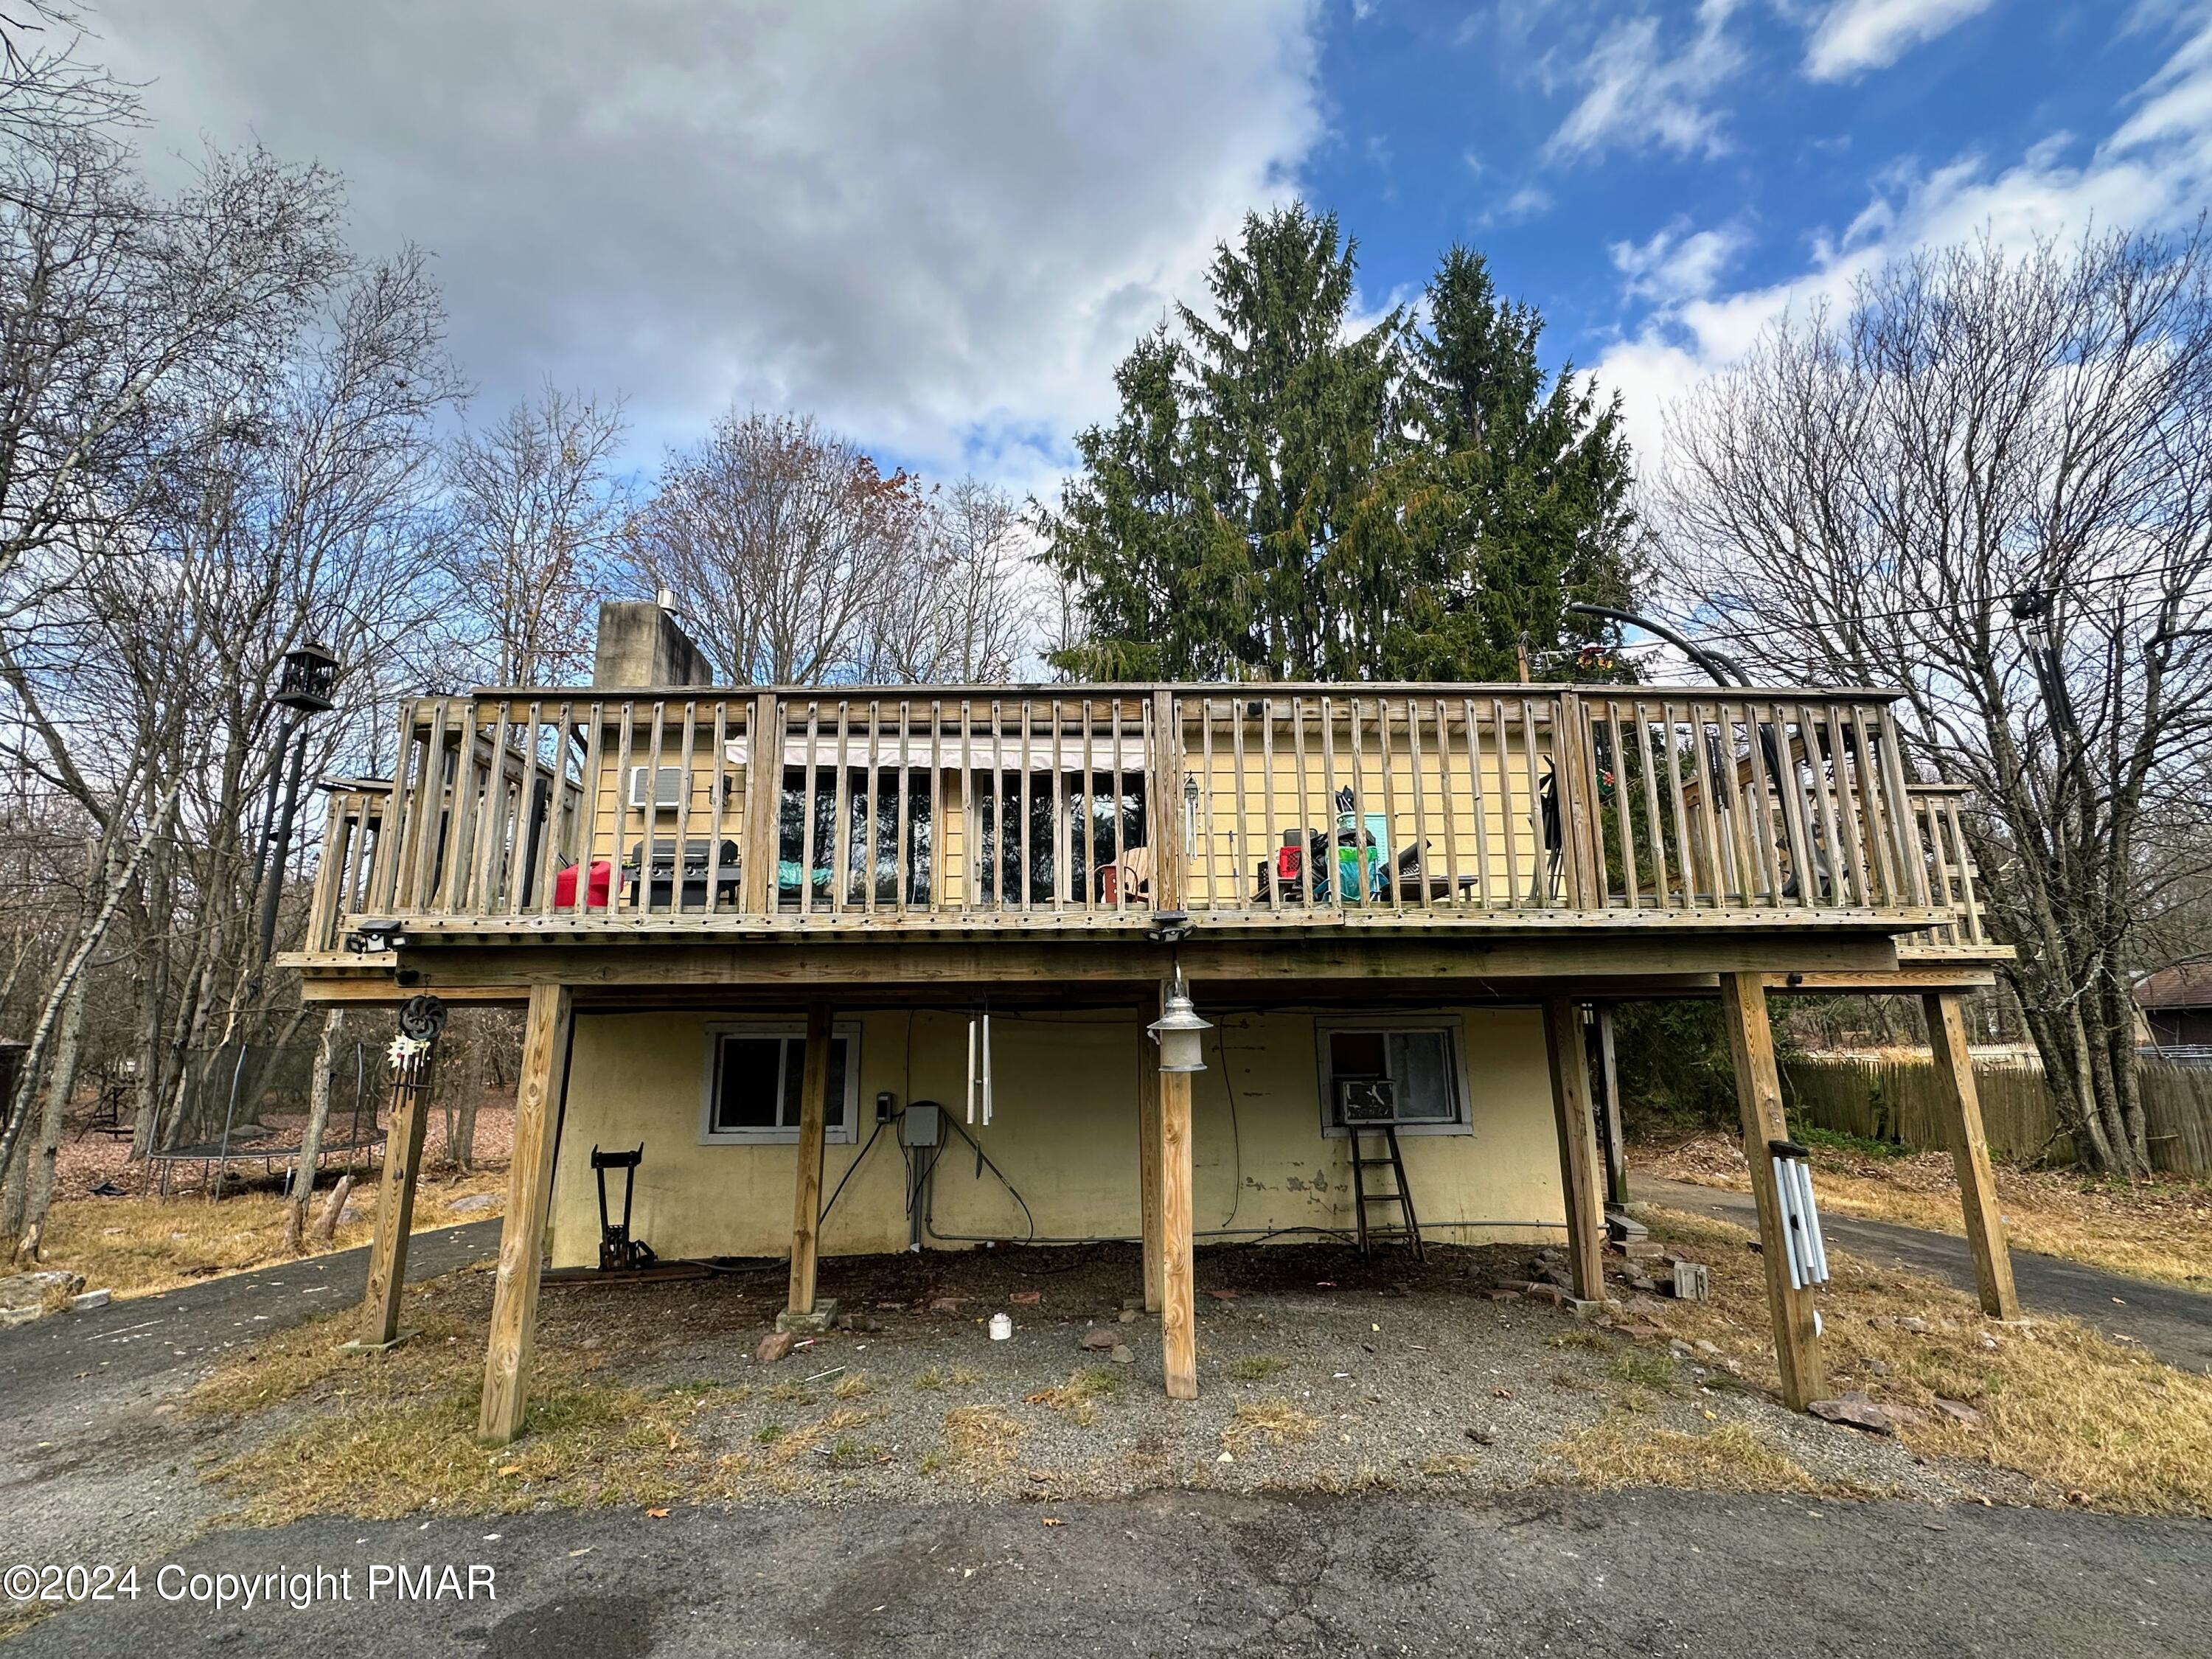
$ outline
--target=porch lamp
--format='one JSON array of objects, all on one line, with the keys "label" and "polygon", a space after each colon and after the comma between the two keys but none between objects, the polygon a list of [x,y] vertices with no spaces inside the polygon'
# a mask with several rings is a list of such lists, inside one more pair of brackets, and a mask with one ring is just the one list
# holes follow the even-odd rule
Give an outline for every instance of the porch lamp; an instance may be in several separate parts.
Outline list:
[{"label": "porch lamp", "polygon": [[[270,703],[287,711],[273,748],[268,809],[264,817],[264,832],[256,860],[257,880],[262,883],[257,947],[244,989],[243,1003],[251,1008],[258,1003],[274,943],[283,875],[297,811],[307,745],[303,728],[307,718],[332,709],[338,658],[319,641],[305,641],[283,653]],[[219,1156],[210,1198],[221,1196],[240,1083],[251,1042],[241,1036],[228,1101]]]},{"label": "porch lamp", "polygon": [[308,640],[283,654],[278,685],[271,701],[301,714],[326,712],[335,706],[332,696],[339,659],[320,642]]},{"label": "porch lamp", "polygon": [[[308,716],[331,710],[338,659],[326,647],[310,639],[284,653],[271,702],[289,711],[276,745],[277,763],[272,768],[263,868],[269,878],[264,890],[258,952],[249,999],[258,994],[262,973],[272,951],[282,877],[297,808],[306,746],[301,728]],[[287,750],[289,764],[280,807],[277,793],[279,778],[286,772]]]},{"label": "porch lamp", "polygon": [[1148,1026],[1159,1048],[1163,1073],[1190,1073],[1206,1070],[1202,1056],[1202,1035],[1212,1026],[1198,1015],[1178,975],[1167,999],[1162,1017]]}]

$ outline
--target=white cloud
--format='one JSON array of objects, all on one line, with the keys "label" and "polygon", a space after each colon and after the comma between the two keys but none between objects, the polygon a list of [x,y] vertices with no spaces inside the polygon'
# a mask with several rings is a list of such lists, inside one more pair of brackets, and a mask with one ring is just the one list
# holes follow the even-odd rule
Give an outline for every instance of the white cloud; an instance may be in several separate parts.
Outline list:
[{"label": "white cloud", "polygon": [[1234,234],[1243,211],[1282,195],[1319,134],[1314,9],[1308,0],[1139,0],[1111,9],[992,0],[786,8],[692,0],[615,9],[570,0],[405,0],[328,7],[283,0],[104,0],[95,25],[115,69],[151,85],[149,153],[258,137],[282,155],[319,158],[349,179],[357,246],[377,252],[411,238],[433,249],[453,313],[454,350],[490,405],[510,399],[544,378],[630,395],[639,459],[691,434],[732,398],[811,410],[872,445],[942,468],[972,463],[1016,483],[1053,477],[1071,433],[1111,405],[1111,368],[1175,296],[1195,294],[1214,241]]},{"label": "white cloud", "polygon": [[1721,274],[1749,240],[1742,229],[1733,225],[1690,233],[1687,220],[1678,220],[1642,243],[1616,242],[1609,249],[1613,264],[1627,280],[1623,291],[1629,296],[1668,306],[1708,295],[1717,286]]},{"label": "white cloud", "polygon": [[1478,227],[1485,228],[1510,226],[1526,222],[1549,212],[1554,204],[1553,197],[1544,188],[1530,184],[1517,187],[1503,199],[1486,208],[1478,217]]},{"label": "white cloud", "polygon": [[[1889,259],[1988,234],[2002,245],[2021,248],[2038,238],[2075,237],[2091,228],[2176,228],[2191,222],[2212,191],[2212,21],[2205,21],[2131,100],[2134,111],[2084,158],[2063,134],[2038,143],[2007,167],[1995,168],[1981,155],[1963,155],[1932,170],[1910,166],[1891,168],[1875,181],[1870,203],[1840,235],[1817,241],[1805,270],[1778,283],[1729,292],[1686,280],[1703,274],[1699,262],[1684,254],[1691,238],[1614,250],[1627,293],[1652,307],[1639,326],[1602,354],[1595,368],[1603,383],[1623,392],[1632,440],[1646,458],[1662,459],[1665,406],[1742,358],[1778,319],[1819,305],[1846,305],[1855,283]],[[1677,298],[1650,287],[1672,256],[1684,278]]]},{"label": "white cloud", "polygon": [[1583,96],[1547,143],[1545,153],[1553,159],[1572,160],[1599,155],[1609,147],[1656,144],[1681,154],[1720,155],[1729,148],[1721,112],[1710,106],[1711,96],[1745,61],[1725,28],[1738,0],[1700,0],[1690,39],[1671,50],[1656,15],[1642,15],[1618,21],[1601,33],[1583,59],[1566,71],[1565,80],[1583,88]]},{"label": "white cloud", "polygon": [[1994,0],[1834,0],[1818,21],[1808,42],[1805,71],[1810,78],[1825,81],[1847,80],[1868,70],[1888,67],[1911,48],[1931,40],[1988,8]]}]

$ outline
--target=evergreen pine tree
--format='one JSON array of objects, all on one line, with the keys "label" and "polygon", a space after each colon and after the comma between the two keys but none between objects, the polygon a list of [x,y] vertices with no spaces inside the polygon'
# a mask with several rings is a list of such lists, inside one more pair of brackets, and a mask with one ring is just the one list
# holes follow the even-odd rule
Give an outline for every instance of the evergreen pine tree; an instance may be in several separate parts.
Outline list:
[{"label": "evergreen pine tree", "polygon": [[1066,487],[1060,512],[1040,515],[1045,555],[1077,596],[1085,636],[1054,655],[1054,665],[1080,678],[1510,679],[1523,636],[1546,669],[1595,630],[1562,617],[1569,598],[1624,604],[1631,593],[1629,458],[1618,406],[1568,371],[1547,380],[1535,356],[1541,321],[1531,307],[1499,302],[1480,257],[1455,247],[1429,288],[1427,331],[1412,331],[1401,310],[1354,331],[1356,249],[1333,217],[1296,204],[1246,220],[1238,246],[1221,246],[1208,276],[1213,317],[1179,306],[1180,336],[1164,325],[1146,337],[1117,373],[1121,414],[1077,439],[1085,470]]}]

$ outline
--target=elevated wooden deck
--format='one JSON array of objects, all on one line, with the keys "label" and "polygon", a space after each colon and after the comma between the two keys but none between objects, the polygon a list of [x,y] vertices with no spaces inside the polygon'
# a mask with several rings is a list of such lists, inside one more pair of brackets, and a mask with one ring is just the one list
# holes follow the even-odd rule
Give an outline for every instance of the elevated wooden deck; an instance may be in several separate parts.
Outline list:
[{"label": "elevated wooden deck", "polygon": [[1081,971],[1066,945],[1202,939],[1229,968],[1367,951],[1406,973],[1504,951],[1571,963],[1609,940],[1627,972],[1698,968],[1697,952],[1662,942],[1734,941],[1705,967],[1869,974],[1916,963],[1970,976],[2007,953],[1987,939],[1960,828],[1959,790],[1907,778],[1886,693],[1510,685],[1158,686],[486,691],[412,701],[402,709],[396,779],[336,781],[301,966],[315,995],[346,995],[432,951],[487,981],[544,967],[544,953],[623,945],[625,963],[561,975],[580,984],[745,950],[755,969],[789,949],[934,951],[933,979]]}]

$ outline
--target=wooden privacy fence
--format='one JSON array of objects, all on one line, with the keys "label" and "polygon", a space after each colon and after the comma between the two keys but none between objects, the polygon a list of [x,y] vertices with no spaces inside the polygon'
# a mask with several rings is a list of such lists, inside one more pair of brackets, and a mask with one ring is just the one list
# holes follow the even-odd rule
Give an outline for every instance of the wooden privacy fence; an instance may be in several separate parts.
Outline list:
[{"label": "wooden privacy fence", "polygon": [[[1929,1061],[1838,1058],[1794,1060],[1784,1066],[1789,1106],[1805,1121],[1822,1128],[1923,1150],[1946,1150],[1940,1083]],[[2072,1140],[2060,1131],[2057,1111],[2039,1065],[2029,1062],[1977,1060],[1974,1072],[1991,1155],[2005,1161],[2065,1164],[2076,1161]],[[2145,1109],[2152,1163],[2160,1171],[2194,1176],[2212,1176],[2212,1069],[2142,1060],[2136,1073]]]}]

